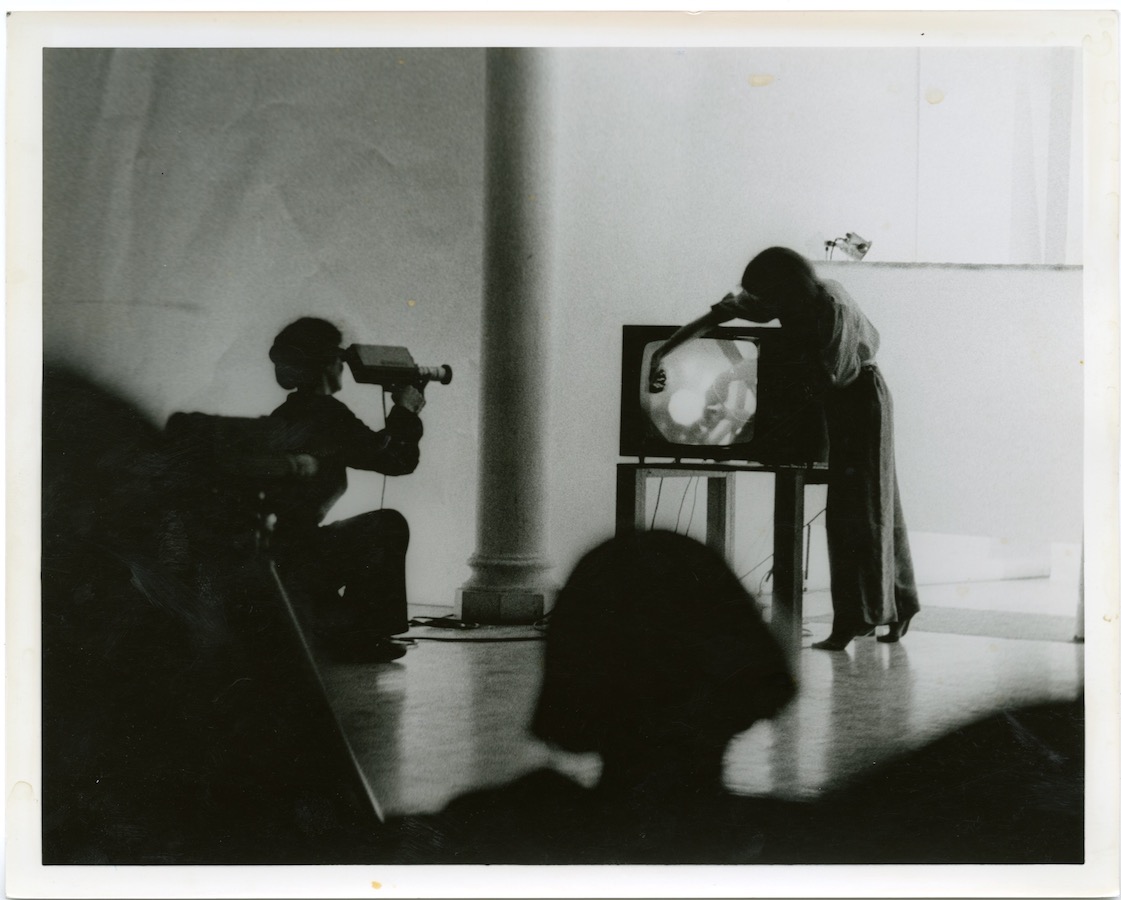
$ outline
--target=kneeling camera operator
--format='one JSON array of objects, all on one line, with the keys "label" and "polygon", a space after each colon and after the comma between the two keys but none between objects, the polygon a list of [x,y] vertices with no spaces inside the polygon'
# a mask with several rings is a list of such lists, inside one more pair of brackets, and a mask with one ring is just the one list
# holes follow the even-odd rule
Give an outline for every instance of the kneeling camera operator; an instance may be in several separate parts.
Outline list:
[{"label": "kneeling camera operator", "polygon": [[[427,380],[451,381],[450,368],[416,368],[405,349],[357,345],[343,349],[341,332],[332,323],[316,318],[301,318],[281,330],[269,351],[278,384],[292,393],[270,416],[281,421],[279,440],[291,459],[297,477],[289,479],[270,496],[277,519],[271,545],[277,568],[318,645],[339,660],[385,662],[404,656],[405,648],[390,637],[408,630],[405,562],[410,527],[397,510],[380,509],[326,525],[320,524],[347,488],[347,468],[376,471],[387,476],[409,475],[417,468],[423,427],[419,415],[425,404],[423,389]],[[334,395],[340,390],[345,360],[358,382],[382,384],[390,390],[393,403],[381,431],[371,429]]]}]

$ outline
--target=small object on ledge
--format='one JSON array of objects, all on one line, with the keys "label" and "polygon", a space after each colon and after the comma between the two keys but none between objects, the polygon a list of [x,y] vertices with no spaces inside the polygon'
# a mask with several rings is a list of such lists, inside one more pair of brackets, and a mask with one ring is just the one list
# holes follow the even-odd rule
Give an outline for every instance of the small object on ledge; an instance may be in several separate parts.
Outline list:
[{"label": "small object on ledge", "polygon": [[864,258],[870,249],[872,243],[854,232],[849,232],[843,237],[839,237],[825,242],[825,248],[827,252],[827,259],[833,259],[833,249],[838,248],[849,258],[858,261]]}]

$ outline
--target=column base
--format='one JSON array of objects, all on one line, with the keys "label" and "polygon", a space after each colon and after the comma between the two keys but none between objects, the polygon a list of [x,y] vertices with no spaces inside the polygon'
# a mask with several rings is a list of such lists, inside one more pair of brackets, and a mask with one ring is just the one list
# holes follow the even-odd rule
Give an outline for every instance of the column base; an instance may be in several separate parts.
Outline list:
[{"label": "column base", "polygon": [[456,604],[457,615],[462,621],[477,624],[531,624],[541,619],[552,606],[554,597],[552,592],[539,589],[503,589],[476,587],[464,587],[457,593]]}]

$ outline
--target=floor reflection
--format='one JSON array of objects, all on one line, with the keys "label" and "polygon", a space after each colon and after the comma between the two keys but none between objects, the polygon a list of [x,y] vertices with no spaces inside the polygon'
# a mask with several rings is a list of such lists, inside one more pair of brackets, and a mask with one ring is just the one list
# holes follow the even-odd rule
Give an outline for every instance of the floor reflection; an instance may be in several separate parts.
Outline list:
[{"label": "floor reflection", "polygon": [[[861,637],[840,653],[811,650],[807,644],[826,635],[829,623],[812,623],[797,661],[800,695],[777,720],[758,724],[732,741],[725,759],[725,783],[736,792],[806,799],[869,768],[1000,708],[1077,697],[1082,687],[1082,644],[1000,639],[912,630],[902,642],[892,645]],[[596,759],[552,753],[529,735],[526,729],[538,688],[543,645],[539,640],[514,642],[419,643],[398,663],[368,667],[336,667],[325,670],[325,681],[359,759],[387,813],[435,811],[464,790],[510,780],[531,769],[551,763],[589,784],[598,772]]]},{"label": "floor reflection", "polygon": [[912,712],[914,677],[904,643],[882,644],[870,637],[854,641],[847,652],[831,652],[827,654],[832,673],[832,689],[830,693],[823,783],[840,783],[865,765],[861,737],[872,733],[879,737],[880,753],[889,754],[902,751],[908,746],[907,736],[912,732]]},{"label": "floor reflection", "polygon": [[798,660],[799,696],[775,722],[759,724],[733,741],[725,758],[725,781],[736,792],[807,800],[863,771],[999,709],[1077,697],[1082,687],[1082,644],[1008,640],[912,631],[900,644],[880,644],[870,637],[855,640],[842,652],[809,650],[809,643],[827,636],[828,623],[811,627]]}]

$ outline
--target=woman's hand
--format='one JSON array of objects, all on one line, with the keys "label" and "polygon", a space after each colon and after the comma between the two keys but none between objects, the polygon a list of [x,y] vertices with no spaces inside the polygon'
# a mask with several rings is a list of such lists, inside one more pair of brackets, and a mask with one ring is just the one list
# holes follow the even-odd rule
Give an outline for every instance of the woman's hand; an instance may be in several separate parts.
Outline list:
[{"label": "woman's hand", "polygon": [[666,381],[666,373],[662,364],[665,355],[661,348],[657,348],[653,353],[650,360],[650,365],[648,383],[647,387],[650,393],[659,393],[665,389]]}]

